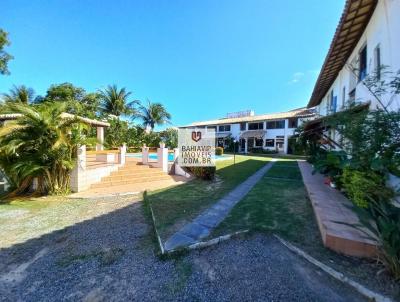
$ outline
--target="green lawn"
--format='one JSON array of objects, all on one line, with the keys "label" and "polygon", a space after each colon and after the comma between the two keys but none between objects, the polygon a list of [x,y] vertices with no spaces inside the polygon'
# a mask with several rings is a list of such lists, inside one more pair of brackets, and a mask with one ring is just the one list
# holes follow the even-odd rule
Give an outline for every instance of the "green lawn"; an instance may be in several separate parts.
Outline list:
[{"label": "green lawn", "polygon": [[233,165],[233,159],[220,161],[217,161],[217,175],[215,180],[211,182],[210,181],[194,180],[183,185],[148,193],[148,198],[156,219],[156,227],[161,237],[164,241],[177,230],[219,199],[228,192],[270,161],[271,159],[267,157],[249,156],[236,155],[236,165]]},{"label": "green lawn", "polygon": [[271,232],[279,234],[293,242],[299,242],[303,243],[309,240],[320,240],[318,229],[314,217],[312,208],[306,194],[297,162],[289,159],[279,159],[273,166],[253,189],[249,193],[246,197],[235,206],[228,216],[214,231],[211,236],[212,237],[246,229]]}]

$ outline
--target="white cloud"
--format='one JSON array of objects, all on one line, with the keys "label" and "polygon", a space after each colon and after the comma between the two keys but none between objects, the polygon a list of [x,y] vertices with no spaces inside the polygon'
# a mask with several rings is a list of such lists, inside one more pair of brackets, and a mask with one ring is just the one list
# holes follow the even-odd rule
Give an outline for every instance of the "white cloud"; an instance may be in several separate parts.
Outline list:
[{"label": "white cloud", "polygon": [[289,82],[289,84],[294,84],[299,82],[305,75],[305,73],[301,72],[296,72],[292,75],[292,78]]}]

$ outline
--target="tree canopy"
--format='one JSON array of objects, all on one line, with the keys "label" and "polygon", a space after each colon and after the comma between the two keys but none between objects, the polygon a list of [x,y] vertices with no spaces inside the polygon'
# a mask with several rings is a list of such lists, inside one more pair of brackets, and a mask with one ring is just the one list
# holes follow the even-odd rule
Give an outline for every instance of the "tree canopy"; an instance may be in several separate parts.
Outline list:
[{"label": "tree canopy", "polygon": [[5,47],[10,45],[10,42],[8,38],[8,33],[4,31],[4,30],[0,28],[0,74],[6,75],[10,74],[8,67],[8,62],[13,59],[13,56],[8,53],[4,50]]}]

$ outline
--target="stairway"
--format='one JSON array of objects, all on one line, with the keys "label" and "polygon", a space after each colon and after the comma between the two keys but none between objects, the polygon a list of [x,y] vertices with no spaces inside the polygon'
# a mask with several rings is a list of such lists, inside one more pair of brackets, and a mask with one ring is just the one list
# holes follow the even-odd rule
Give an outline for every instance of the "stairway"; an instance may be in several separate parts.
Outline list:
[{"label": "stairway", "polygon": [[172,177],[164,172],[159,168],[157,168],[145,165],[141,165],[140,163],[133,161],[127,161],[125,165],[117,170],[118,171],[113,172],[108,176],[102,178],[100,182],[91,185],[90,189],[105,188],[121,186],[133,185],[137,186],[141,184],[145,187],[147,183],[151,182],[160,181],[166,181],[171,180]]}]

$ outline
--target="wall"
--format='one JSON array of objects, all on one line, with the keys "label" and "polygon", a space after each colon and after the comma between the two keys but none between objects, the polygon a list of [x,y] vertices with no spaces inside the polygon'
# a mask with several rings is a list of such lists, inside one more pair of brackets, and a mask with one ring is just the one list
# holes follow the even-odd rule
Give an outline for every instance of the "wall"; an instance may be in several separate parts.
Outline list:
[{"label": "wall", "polygon": [[[367,73],[374,71],[374,50],[378,44],[381,50],[381,65],[389,66],[391,71],[396,72],[400,70],[400,0],[379,0],[376,8],[363,34],[348,60],[347,64],[357,61],[359,52],[364,45],[367,45]],[[348,100],[350,77],[352,73],[345,65],[333,84],[324,97],[320,105],[317,106],[317,113],[323,115],[327,115],[327,103],[329,95],[332,89],[335,97],[337,95],[337,111],[341,110],[343,95],[343,87],[346,87],[345,100]],[[360,81],[356,86],[356,96],[355,98],[357,102],[371,102],[370,109],[374,109],[380,105]],[[400,100],[398,95],[390,108],[395,110],[400,108]],[[384,104],[389,102],[389,95],[383,96]]]}]

